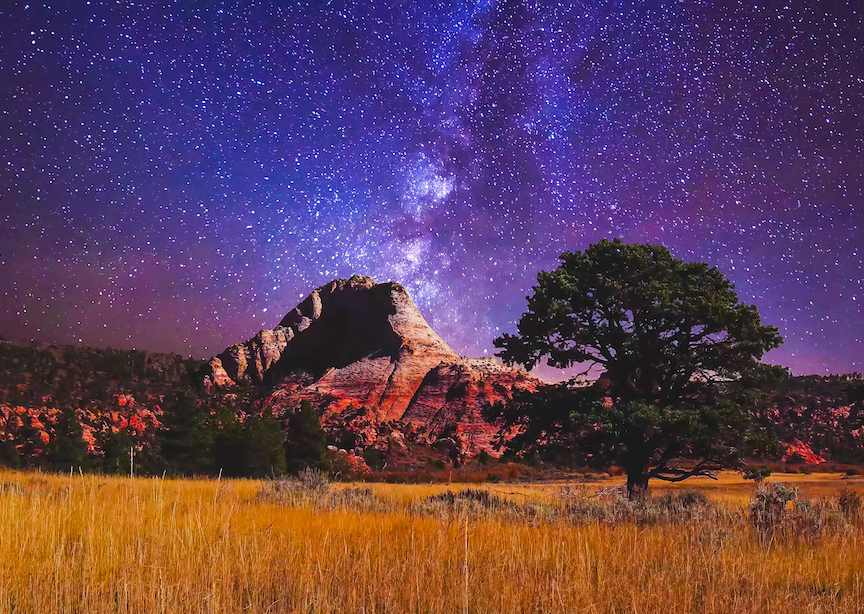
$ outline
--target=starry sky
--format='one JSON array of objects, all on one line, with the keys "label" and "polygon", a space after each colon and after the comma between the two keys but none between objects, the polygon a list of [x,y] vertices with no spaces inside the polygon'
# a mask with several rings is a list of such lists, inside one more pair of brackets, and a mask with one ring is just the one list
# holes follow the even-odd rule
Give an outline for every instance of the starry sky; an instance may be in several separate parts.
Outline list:
[{"label": "starry sky", "polygon": [[314,287],[355,273],[403,283],[428,321],[457,352],[475,356],[493,354],[492,338],[514,329],[538,270],[555,268],[558,254],[608,238],[664,244],[680,259],[708,261],[729,276],[743,301],[757,305],[765,322],[777,325],[787,342],[767,357],[799,374],[864,371],[864,299],[864,8],[848,3],[522,1],[518,0],[269,3],[7,0],[0,7],[0,330],[6,338],[175,352],[206,357],[275,324]]}]

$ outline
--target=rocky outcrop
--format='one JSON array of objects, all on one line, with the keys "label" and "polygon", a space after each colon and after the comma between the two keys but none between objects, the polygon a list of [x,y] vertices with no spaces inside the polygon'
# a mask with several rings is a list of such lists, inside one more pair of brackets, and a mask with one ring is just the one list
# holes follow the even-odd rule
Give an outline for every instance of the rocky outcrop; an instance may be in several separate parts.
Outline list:
[{"label": "rocky outcrop", "polygon": [[210,361],[213,383],[220,386],[235,383],[243,379],[249,379],[259,382],[263,380],[264,375],[280,358],[288,343],[294,337],[294,329],[281,325],[272,330],[261,330],[256,336],[244,343],[232,345]]},{"label": "rocky outcrop", "polygon": [[429,372],[412,399],[401,421],[417,431],[425,442],[433,444],[442,439],[454,439],[462,454],[473,455],[483,450],[496,454],[492,446],[497,430],[484,419],[481,412],[485,405],[510,399],[515,391],[536,390],[542,383],[522,370],[508,367],[492,358],[482,359],[461,359],[457,362],[441,364]]},{"label": "rocky outcrop", "polygon": [[368,277],[356,276],[334,281],[313,291],[303,302],[290,311],[273,331],[262,331],[245,343],[234,345],[210,361],[212,383],[221,386],[246,379],[267,384],[269,393],[266,403],[278,415],[297,407],[302,400],[312,400],[325,424],[354,429],[363,441],[375,441],[378,424],[401,420],[430,442],[442,435],[454,436],[466,454],[489,448],[495,430],[481,418],[482,405],[509,397],[513,388],[535,388],[540,382],[521,370],[507,368],[493,359],[465,359],[458,356],[430,327],[399,283],[377,284]]}]

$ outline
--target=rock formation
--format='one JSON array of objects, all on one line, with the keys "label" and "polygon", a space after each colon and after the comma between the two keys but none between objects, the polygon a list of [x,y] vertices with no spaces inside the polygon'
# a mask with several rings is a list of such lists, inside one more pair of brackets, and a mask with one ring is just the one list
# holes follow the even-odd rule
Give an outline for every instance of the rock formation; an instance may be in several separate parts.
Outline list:
[{"label": "rock formation", "polygon": [[266,385],[270,392],[266,402],[277,415],[293,409],[304,399],[312,400],[326,424],[355,429],[363,441],[375,440],[378,424],[397,421],[429,444],[441,437],[454,437],[464,453],[473,454],[489,449],[495,429],[484,421],[480,413],[484,404],[508,398],[513,388],[536,388],[540,382],[522,370],[507,368],[493,359],[467,359],[459,357],[430,327],[399,283],[377,284],[369,277],[355,276],[347,280],[341,278],[313,291],[302,303],[289,312],[275,329],[262,331],[249,341],[230,347],[210,361],[212,384],[223,386],[246,379]]}]

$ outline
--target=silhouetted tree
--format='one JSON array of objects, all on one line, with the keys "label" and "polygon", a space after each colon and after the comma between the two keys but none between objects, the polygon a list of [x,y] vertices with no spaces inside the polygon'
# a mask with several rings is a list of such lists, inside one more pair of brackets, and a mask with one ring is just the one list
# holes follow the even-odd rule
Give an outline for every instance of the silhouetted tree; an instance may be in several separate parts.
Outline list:
[{"label": "silhouetted tree", "polygon": [[[253,477],[262,477],[283,474],[287,468],[284,438],[280,424],[273,415],[271,409],[267,408],[260,416],[250,416],[244,425],[246,448],[247,473]],[[316,465],[310,465],[321,467],[320,462]],[[320,422],[317,426],[320,430]]]},{"label": "silhouetted tree", "polygon": [[54,426],[55,438],[48,445],[45,456],[47,464],[52,470],[66,472],[73,468],[88,468],[89,460],[87,446],[83,438],[83,430],[74,408],[66,406],[62,409],[59,417]]},{"label": "silhouetted tree", "polygon": [[[491,407],[486,414],[502,426],[502,434],[515,427],[519,433],[510,444],[521,452],[569,453],[578,463],[621,466],[626,471],[628,493],[632,498],[646,492],[650,478],[677,482],[696,475],[710,475],[721,467],[733,466],[758,443],[749,409],[762,399],[765,379],[778,371],[759,362],[764,353],[782,343],[776,327],[762,325],[756,307],[740,303],[732,285],[719,270],[704,263],[686,263],[674,258],[665,247],[604,240],[583,252],[563,253],[557,270],[541,272],[518,325],[518,335],[505,334],[494,342],[506,364],[521,364],[530,369],[545,357],[548,364],[559,369],[581,364],[581,376],[598,379],[546,387],[536,394],[517,394],[512,402]],[[683,457],[694,462],[689,467],[676,463]]]},{"label": "silhouetted tree", "polygon": [[326,434],[321,426],[319,418],[310,401],[304,399],[298,409],[289,414],[287,421],[288,432],[285,450],[288,470],[293,473],[298,473],[307,467],[328,470],[329,466],[326,456]]},{"label": "silhouetted tree", "polygon": [[213,469],[213,453],[216,434],[215,421],[211,418],[210,407],[199,400],[191,390],[180,390],[166,396],[163,406],[163,421],[164,429],[159,438],[159,451],[165,463],[168,472],[181,475],[209,474]]},{"label": "silhouetted tree", "polygon": [[[103,454],[95,460],[99,471],[108,474],[128,475],[130,471],[130,464],[132,460],[130,456],[130,450],[134,447],[135,442],[132,436],[126,429],[115,431],[105,431],[98,436],[98,442]],[[143,472],[140,459],[136,463],[138,467],[138,473]]]}]

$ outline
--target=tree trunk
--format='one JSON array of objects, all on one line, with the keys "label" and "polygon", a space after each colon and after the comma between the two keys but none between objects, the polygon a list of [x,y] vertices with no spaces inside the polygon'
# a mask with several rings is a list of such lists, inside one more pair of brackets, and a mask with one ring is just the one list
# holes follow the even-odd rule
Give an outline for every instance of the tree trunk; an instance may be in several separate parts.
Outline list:
[{"label": "tree trunk", "polygon": [[647,471],[642,470],[640,471],[629,471],[627,474],[627,495],[630,500],[635,500],[644,498],[648,492],[648,482],[649,480]]}]

